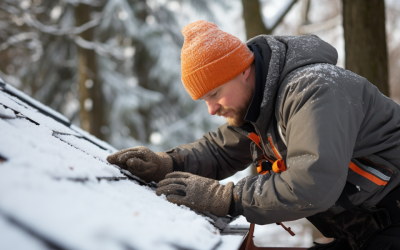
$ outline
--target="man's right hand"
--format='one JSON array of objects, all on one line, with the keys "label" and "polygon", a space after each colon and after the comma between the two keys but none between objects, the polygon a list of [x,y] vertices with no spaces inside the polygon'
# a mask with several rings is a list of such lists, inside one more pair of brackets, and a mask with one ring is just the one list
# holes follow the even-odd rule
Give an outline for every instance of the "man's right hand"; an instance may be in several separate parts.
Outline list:
[{"label": "man's right hand", "polygon": [[167,153],[163,152],[159,152],[155,153],[149,149],[142,146],[126,149],[119,151],[107,157],[107,161],[112,164],[116,164],[121,168],[128,171],[132,174],[142,179],[147,182],[152,182],[150,181],[158,182],[164,179],[166,174],[173,172],[173,160]]}]

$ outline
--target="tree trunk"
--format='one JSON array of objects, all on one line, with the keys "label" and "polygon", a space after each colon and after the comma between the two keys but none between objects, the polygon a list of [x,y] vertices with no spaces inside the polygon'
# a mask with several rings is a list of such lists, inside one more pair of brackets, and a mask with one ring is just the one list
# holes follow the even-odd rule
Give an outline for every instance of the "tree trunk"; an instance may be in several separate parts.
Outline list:
[{"label": "tree trunk", "polygon": [[345,44],[346,64],[347,69],[366,78],[377,87],[384,95],[389,96],[388,75],[388,61],[385,26],[385,11],[384,0],[342,0],[343,6],[343,21]]},{"label": "tree trunk", "polygon": [[[104,123],[105,120],[103,107],[104,99],[102,91],[102,83],[98,76],[97,67],[96,54],[94,50],[81,48],[83,47],[78,46],[78,75],[80,99],[80,113],[81,127],[93,135],[104,140],[104,136],[101,132],[101,127]],[[76,26],[80,26],[90,20],[91,7],[89,5],[79,4],[75,10],[75,18]],[[93,41],[94,33],[93,27],[79,34],[82,38],[88,41]]]},{"label": "tree trunk", "polygon": [[243,18],[245,23],[246,35],[247,39],[263,34],[270,35],[277,26],[283,19],[290,10],[297,0],[291,0],[283,7],[282,11],[277,11],[276,18],[274,18],[274,22],[267,27],[264,23],[262,17],[260,5],[259,0],[242,0],[243,14]]},{"label": "tree trunk", "polygon": [[247,39],[263,34],[270,34],[270,31],[266,28],[262,19],[260,7],[260,3],[256,0],[242,0],[244,25],[246,29],[246,35]]},{"label": "tree trunk", "polygon": [[[280,15],[275,19],[275,23],[272,24],[270,29],[267,28],[263,22],[259,0],[242,0],[243,12],[243,18],[245,23],[246,35],[247,39],[249,39],[262,34],[266,35],[270,35],[277,26],[283,19],[297,0],[291,0],[291,2],[284,7],[286,8],[282,11],[278,11],[277,15]],[[253,175],[257,175],[257,169],[251,165],[250,167]]]}]

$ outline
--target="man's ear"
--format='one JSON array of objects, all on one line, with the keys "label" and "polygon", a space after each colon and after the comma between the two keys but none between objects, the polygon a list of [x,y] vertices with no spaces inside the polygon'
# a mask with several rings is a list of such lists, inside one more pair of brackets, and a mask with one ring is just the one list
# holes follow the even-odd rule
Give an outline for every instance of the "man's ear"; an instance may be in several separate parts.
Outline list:
[{"label": "man's ear", "polygon": [[245,71],[243,71],[244,78],[247,79],[250,75],[251,69],[251,65],[248,67],[247,68]]},{"label": "man's ear", "polygon": [[243,76],[246,81],[250,76],[251,70],[252,65],[251,65],[243,72]]}]

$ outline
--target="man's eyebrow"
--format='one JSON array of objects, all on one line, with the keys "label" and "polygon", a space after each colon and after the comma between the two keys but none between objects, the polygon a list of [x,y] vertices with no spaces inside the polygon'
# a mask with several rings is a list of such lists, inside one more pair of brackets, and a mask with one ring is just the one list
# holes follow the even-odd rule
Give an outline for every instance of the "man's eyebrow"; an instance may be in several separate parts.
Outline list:
[{"label": "man's eyebrow", "polygon": [[203,100],[213,94],[220,90],[222,86],[219,86],[215,88],[207,93],[207,94],[197,100]]},{"label": "man's eyebrow", "polygon": [[204,96],[200,98],[199,99],[199,100],[203,100],[211,95],[211,91]]}]

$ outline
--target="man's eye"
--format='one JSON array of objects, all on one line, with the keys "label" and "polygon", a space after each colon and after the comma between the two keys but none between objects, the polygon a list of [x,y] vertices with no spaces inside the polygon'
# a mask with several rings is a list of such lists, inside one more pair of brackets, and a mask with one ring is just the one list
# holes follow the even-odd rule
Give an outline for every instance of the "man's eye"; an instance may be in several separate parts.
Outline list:
[{"label": "man's eye", "polygon": [[215,95],[219,92],[217,91],[210,96],[212,97],[217,96]]}]

